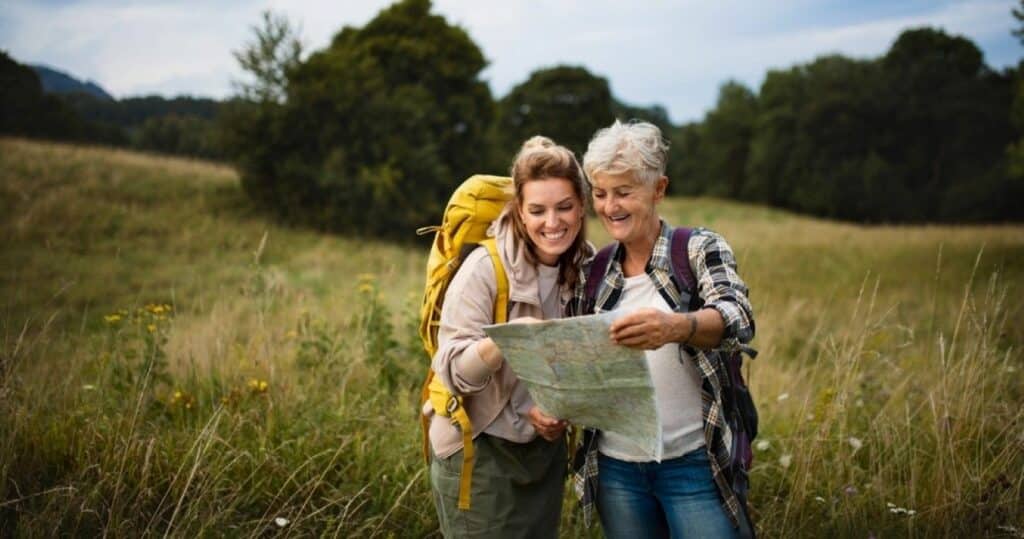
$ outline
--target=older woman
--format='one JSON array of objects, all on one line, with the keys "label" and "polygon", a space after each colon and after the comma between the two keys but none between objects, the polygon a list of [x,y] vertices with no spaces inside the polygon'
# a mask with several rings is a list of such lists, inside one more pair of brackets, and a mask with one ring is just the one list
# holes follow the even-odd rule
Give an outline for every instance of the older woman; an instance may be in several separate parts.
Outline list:
[{"label": "older woman", "polygon": [[[566,456],[564,433],[567,423],[543,414],[482,327],[495,322],[494,311],[498,286],[494,267],[486,251],[480,248],[469,254],[450,283],[441,312],[437,352],[433,359],[433,369],[452,393],[461,396],[477,433],[471,489],[473,502],[469,508],[458,507],[463,455],[462,434],[449,419],[435,414],[428,400],[426,412],[430,417],[429,438],[433,455],[430,470],[431,485],[442,533],[446,537],[557,537],[564,483]],[[487,233],[496,238],[497,251],[508,278],[508,320],[515,322],[560,318],[579,277],[581,262],[593,252],[583,236],[587,185],[581,168],[571,151],[544,137],[534,137],[525,143],[511,166],[515,195]]]},{"label": "older woman", "polygon": [[751,532],[744,508],[725,475],[730,458],[728,443],[731,435],[722,419],[722,377],[725,373],[720,352],[737,350],[754,336],[754,324],[746,287],[737,274],[732,250],[720,235],[705,229],[693,229],[686,248],[701,308],[691,311],[688,291],[678,289],[673,277],[670,252],[673,228],[658,216],[658,204],[664,199],[668,182],[665,172],[667,147],[657,126],[644,122],[616,123],[597,132],[588,146],[583,165],[591,184],[595,211],[615,243],[603,275],[590,274],[587,279],[601,279],[595,295],[588,300],[577,291],[577,312],[622,310],[624,314],[610,327],[610,338],[615,343],[644,350],[654,385],[663,443],[661,461],[653,461],[631,439],[613,432],[596,432],[586,436],[577,481],[587,514],[594,496],[605,533],[612,538],[651,537],[737,537]]}]

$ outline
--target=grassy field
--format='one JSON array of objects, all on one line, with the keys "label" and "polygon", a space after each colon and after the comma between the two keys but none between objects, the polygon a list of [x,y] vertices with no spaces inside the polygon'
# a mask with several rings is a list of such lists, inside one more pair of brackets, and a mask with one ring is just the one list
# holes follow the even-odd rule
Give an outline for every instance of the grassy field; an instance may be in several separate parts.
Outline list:
[{"label": "grassy field", "polygon": [[[124,152],[0,139],[0,536],[102,535],[243,536],[429,536],[437,527],[420,453],[415,390],[425,366],[414,330],[427,244],[398,245],[317,233],[270,223],[247,204],[232,170],[218,165]],[[1024,226],[922,227],[863,227],[806,218],[775,210],[709,199],[676,199],[665,202],[662,215],[676,224],[709,225],[729,238],[753,295],[761,355],[746,372],[763,418],[754,467],[752,508],[763,537],[1024,536],[1024,309]],[[599,529],[584,530],[567,502],[562,531],[565,536],[598,536]],[[590,222],[591,237],[599,244],[605,239],[598,223]]]}]

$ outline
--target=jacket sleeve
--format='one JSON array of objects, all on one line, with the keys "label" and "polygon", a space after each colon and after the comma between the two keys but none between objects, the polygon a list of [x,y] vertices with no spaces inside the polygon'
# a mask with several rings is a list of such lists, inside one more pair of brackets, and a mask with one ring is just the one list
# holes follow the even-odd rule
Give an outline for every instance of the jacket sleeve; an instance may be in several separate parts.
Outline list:
[{"label": "jacket sleeve", "polygon": [[739,276],[737,270],[737,264],[731,248],[721,235],[705,229],[698,229],[693,235],[688,247],[691,264],[697,283],[699,296],[704,300],[704,306],[716,309],[722,315],[725,325],[721,343],[715,349],[729,352],[747,349],[743,345],[753,340],[755,329],[753,311],[748,298],[748,288]]},{"label": "jacket sleeve", "polygon": [[494,322],[494,306],[497,293],[496,275],[491,261],[485,249],[477,248],[469,254],[450,283],[442,307],[438,337],[439,347],[433,359],[432,367],[436,374],[455,395],[466,395],[476,393],[484,389],[490,381],[494,371],[483,361],[477,349],[478,343],[487,337],[481,328]]}]

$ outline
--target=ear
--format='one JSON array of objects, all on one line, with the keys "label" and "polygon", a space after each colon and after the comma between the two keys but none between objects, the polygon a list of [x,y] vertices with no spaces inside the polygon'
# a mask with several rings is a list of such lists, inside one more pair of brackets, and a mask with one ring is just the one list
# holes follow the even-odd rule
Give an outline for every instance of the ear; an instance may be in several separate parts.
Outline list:
[{"label": "ear", "polygon": [[664,199],[666,194],[669,181],[668,177],[663,175],[656,181],[655,186],[655,202],[659,202]]}]

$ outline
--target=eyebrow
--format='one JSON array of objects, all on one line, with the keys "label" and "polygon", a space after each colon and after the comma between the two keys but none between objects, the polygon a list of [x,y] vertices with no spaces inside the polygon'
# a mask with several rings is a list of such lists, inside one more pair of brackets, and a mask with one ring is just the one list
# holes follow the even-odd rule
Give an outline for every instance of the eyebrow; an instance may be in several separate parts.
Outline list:
[{"label": "eyebrow", "polygon": [[[570,196],[555,203],[554,206],[558,206],[568,202],[572,202],[573,197]],[[530,203],[526,205],[530,208],[544,208],[546,205],[535,203]]]}]

